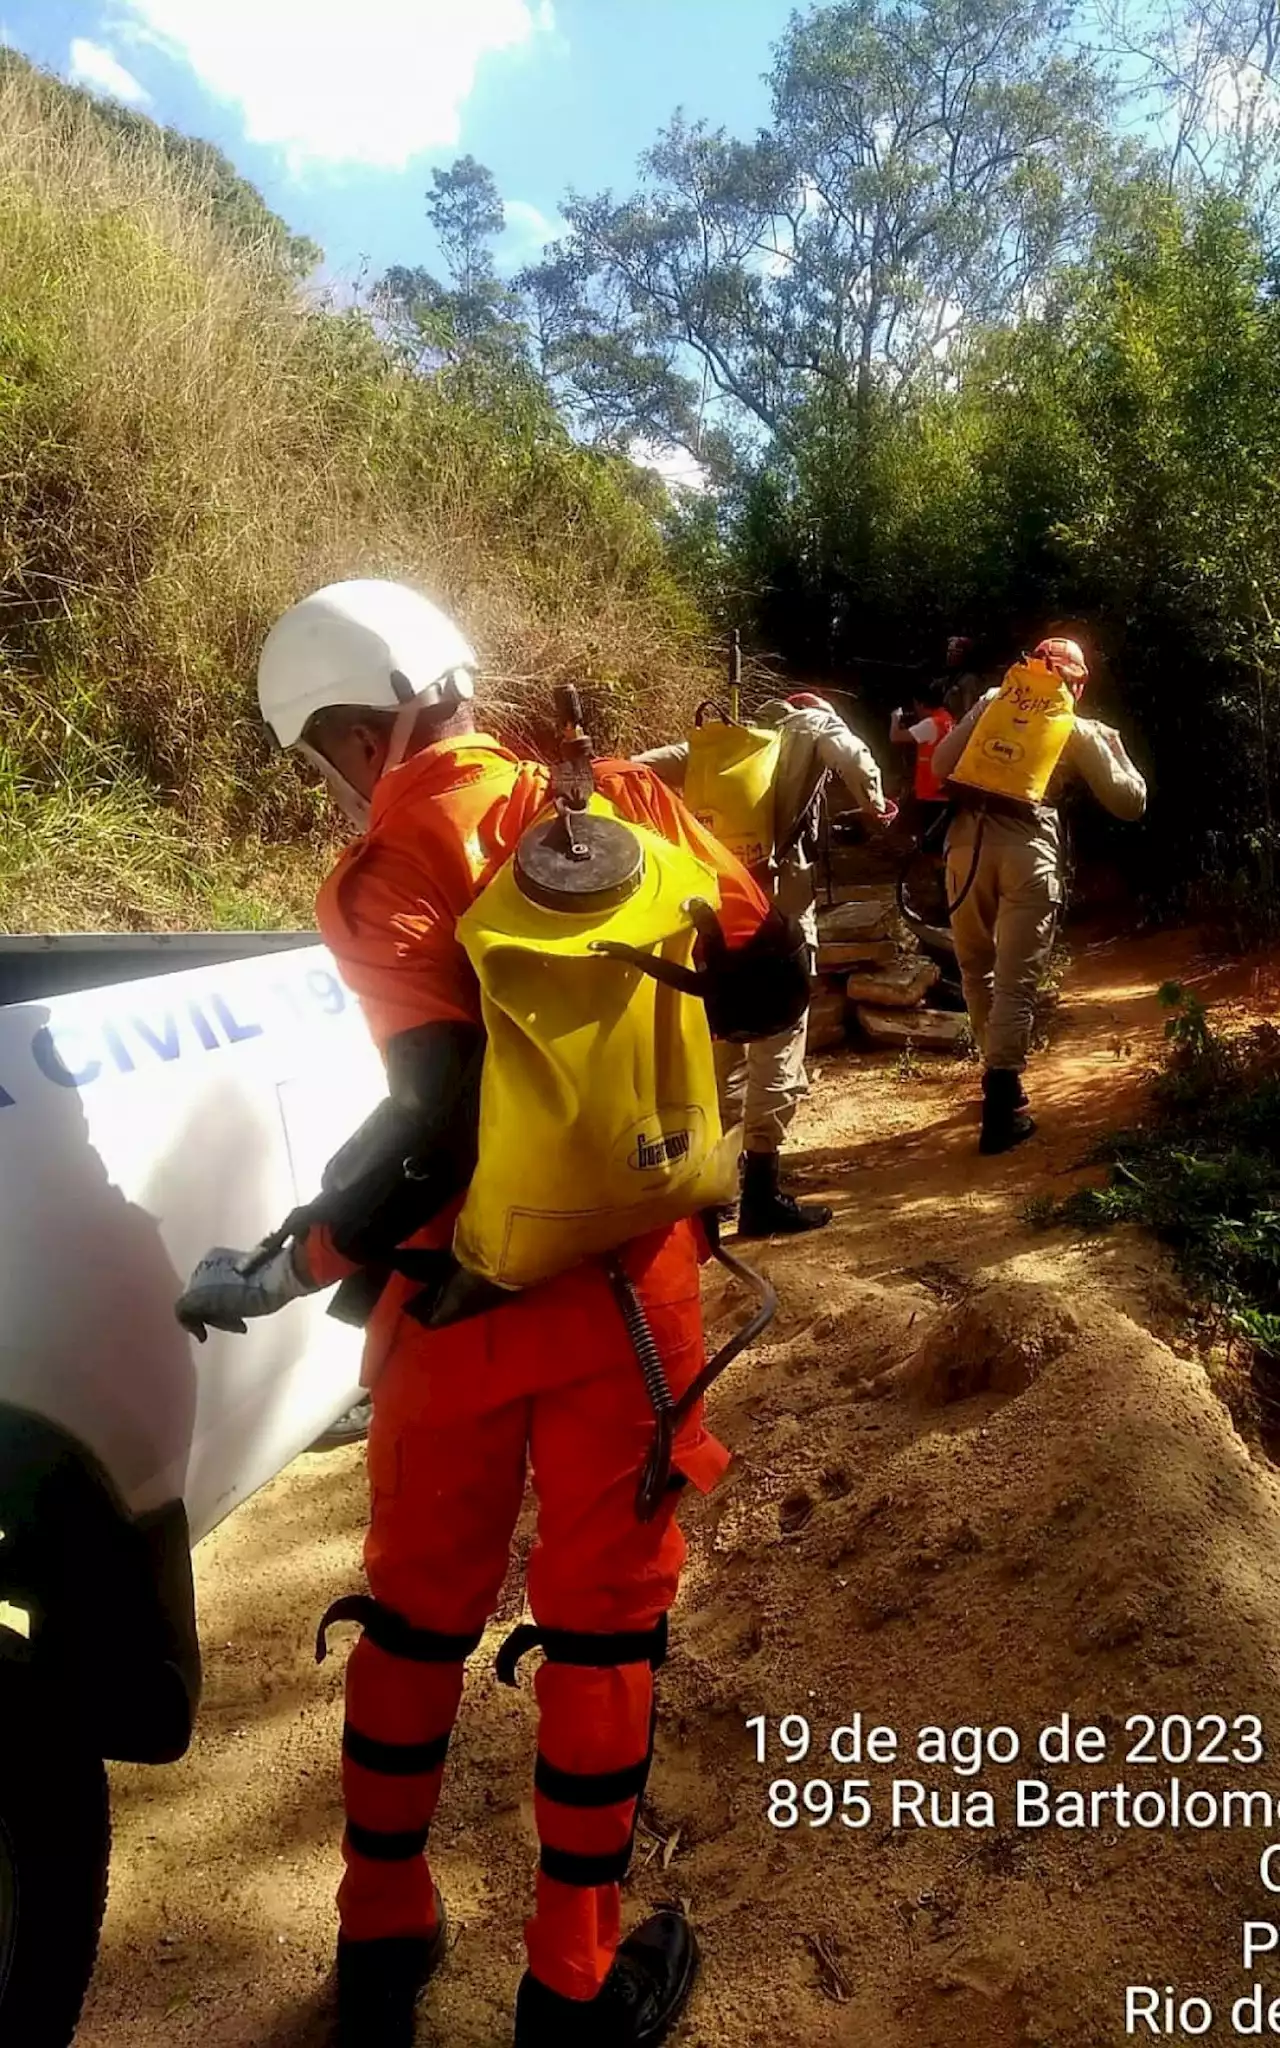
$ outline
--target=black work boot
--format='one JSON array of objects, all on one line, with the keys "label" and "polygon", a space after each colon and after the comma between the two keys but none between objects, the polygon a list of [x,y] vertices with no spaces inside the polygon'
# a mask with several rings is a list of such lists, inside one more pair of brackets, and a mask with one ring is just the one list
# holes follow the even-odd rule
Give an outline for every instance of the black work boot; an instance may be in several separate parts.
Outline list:
[{"label": "black work boot", "polygon": [[740,1238],[759,1239],[777,1235],[792,1235],[822,1228],[831,1222],[833,1213],[829,1206],[818,1204],[801,1204],[780,1189],[780,1160],[775,1153],[749,1153],[745,1155],[738,1228]]},{"label": "black work boot", "polygon": [[448,1941],[444,1903],[436,1890],[437,1926],[431,1936],[401,1936],[361,1942],[339,1937],[337,1965],[338,1999],[337,2048],[414,2048],[417,2008],[425,1989],[445,1958]]},{"label": "black work boot", "polygon": [[620,1945],[612,1970],[595,2000],[574,2001],[552,1992],[527,1972],[521,1983],[516,2003],[515,2048],[654,2048],[666,2039],[682,2015],[693,1988],[699,1964],[699,1952],[694,1932],[682,1913],[667,1909],[656,1914]]},{"label": "black work boot", "polygon": [[983,1155],[996,1155],[1012,1149],[1032,1136],[1036,1127],[1027,1110],[1027,1098],[1018,1072],[1007,1069],[987,1069],[983,1086],[984,1101],[979,1149]]}]

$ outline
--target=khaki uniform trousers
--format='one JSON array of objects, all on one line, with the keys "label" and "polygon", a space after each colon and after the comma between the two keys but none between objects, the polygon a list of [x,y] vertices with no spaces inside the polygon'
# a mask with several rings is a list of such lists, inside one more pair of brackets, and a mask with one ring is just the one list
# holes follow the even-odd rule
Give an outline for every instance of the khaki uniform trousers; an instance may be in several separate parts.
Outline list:
[{"label": "khaki uniform trousers", "polygon": [[[1062,895],[1057,823],[988,817],[982,834],[974,882],[950,919],[969,1017],[976,1041],[988,1067],[1020,1071],[1025,1067],[1033,1035],[1037,994],[1052,951]],[[978,820],[961,816],[948,839],[948,899],[955,903],[968,882],[973,865]]]},{"label": "khaki uniform trousers", "polygon": [[740,1122],[744,1126],[744,1150],[755,1153],[778,1153],[797,1109],[808,1090],[805,1056],[808,1013],[792,1031],[746,1045],[716,1043],[716,1068],[722,1122],[727,1132]]},{"label": "khaki uniform trousers", "polygon": [[[808,1087],[805,1060],[808,1012],[792,1030],[745,1046],[717,1043],[715,1050],[721,1121],[727,1132],[740,1122],[744,1127],[744,1150],[754,1153],[778,1153]],[[816,966],[817,932],[815,870],[798,854],[784,865],[776,886],[775,899],[783,913],[800,921],[809,944],[811,976]]]}]

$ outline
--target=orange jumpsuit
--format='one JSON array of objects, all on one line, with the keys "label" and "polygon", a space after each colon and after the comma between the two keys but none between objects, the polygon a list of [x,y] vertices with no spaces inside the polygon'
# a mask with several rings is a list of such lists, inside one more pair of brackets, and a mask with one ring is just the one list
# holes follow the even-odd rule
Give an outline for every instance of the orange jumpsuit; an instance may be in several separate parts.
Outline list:
[{"label": "orange jumpsuit", "polygon": [[[373,1513],[364,1555],[372,1600],[344,1603],[365,1630],[347,1665],[343,1779],[347,1822],[339,1915],[347,1939],[430,1933],[435,1923],[434,1886],[424,1857],[465,1668],[498,1599],[529,1467],[539,1510],[526,1591],[545,1659],[535,1679],[540,1715],[534,1806],[541,1849],[535,1913],[525,1930],[532,1973],[555,1993],[589,2000],[608,1974],[620,1936],[620,1893],[653,1749],[654,1683],[686,1548],[674,1515],[684,1483],[709,1491],[725,1470],[727,1454],[704,1429],[700,1404],[677,1432],[672,1495],[648,1525],[636,1518],[635,1485],[652,1440],[653,1419],[640,1370],[602,1267],[587,1262],[486,1315],[433,1333],[403,1313],[416,1283],[394,1276],[370,1320],[363,1376],[374,1392],[368,1458]],[[455,934],[456,921],[546,802],[547,770],[514,758],[488,737],[472,736],[427,747],[378,783],[369,832],[340,862],[318,899],[319,927],[379,1042],[433,1021],[480,1021],[479,990]],[[698,1287],[702,1234],[690,1222],[632,1241],[624,1250],[677,1399],[705,1363]],[[690,847],[720,876],[723,926],[731,946],[753,936],[769,909],[758,888],[649,770],[612,762],[598,767],[598,786],[622,814]],[[327,1283],[353,1271],[323,1232],[313,1232],[307,1250],[316,1278]],[[424,1250],[449,1244],[457,1204],[411,1241]]]}]

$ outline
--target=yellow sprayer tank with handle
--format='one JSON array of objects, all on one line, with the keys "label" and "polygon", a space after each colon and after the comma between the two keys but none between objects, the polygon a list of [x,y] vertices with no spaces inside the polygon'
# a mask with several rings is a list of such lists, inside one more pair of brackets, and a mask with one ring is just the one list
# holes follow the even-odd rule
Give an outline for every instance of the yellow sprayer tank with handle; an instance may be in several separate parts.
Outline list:
[{"label": "yellow sprayer tank with handle", "polygon": [[782,732],[736,723],[711,702],[701,705],[688,738],[688,757],[683,794],[685,803],[696,818],[749,869],[757,869],[772,859],[776,841],[775,787],[782,740]]},{"label": "yellow sprayer tank with handle", "polygon": [[687,907],[692,898],[719,904],[717,879],[694,855],[618,815],[600,795],[592,796],[574,829],[592,836],[610,860],[621,850],[616,885],[600,899],[573,910],[538,895],[526,843],[537,853],[537,827],[458,922],[458,936],[478,977],[488,1043],[482,1075],[478,1164],[455,1231],[454,1251],[461,1265],[502,1288],[526,1288],[641,1235],[729,1200],[735,1189],[738,1140],[724,1137],[718,1111],[712,1039],[703,1003],[597,951],[603,941],[643,948],[681,967],[692,966],[697,932]]},{"label": "yellow sprayer tank with handle", "polygon": [[1017,804],[1033,806],[1043,802],[1051,780],[1074,730],[1077,705],[1071,691],[1048,663],[1035,657],[1015,664],[1006,674],[999,692],[982,713],[948,782],[960,792],[991,795]]}]

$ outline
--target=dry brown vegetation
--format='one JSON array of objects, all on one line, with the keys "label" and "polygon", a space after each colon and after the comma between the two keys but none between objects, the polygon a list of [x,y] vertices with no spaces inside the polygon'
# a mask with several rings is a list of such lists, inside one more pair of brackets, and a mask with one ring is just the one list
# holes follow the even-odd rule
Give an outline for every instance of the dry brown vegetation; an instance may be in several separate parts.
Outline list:
[{"label": "dry brown vegetation", "polygon": [[525,738],[536,732],[546,686],[558,679],[588,685],[600,736],[623,746],[671,730],[704,678],[705,642],[698,614],[668,570],[656,524],[627,467],[574,446],[531,378],[411,377],[362,312],[323,307],[291,278],[276,238],[227,221],[209,189],[142,128],[117,133],[87,99],[9,62],[0,73],[0,928],[16,929],[281,922],[305,917],[327,827],[319,798],[267,751],[254,713],[252,679],[259,640],[277,612],[311,586],[349,573],[406,576],[457,610],[482,653],[491,722]]}]

